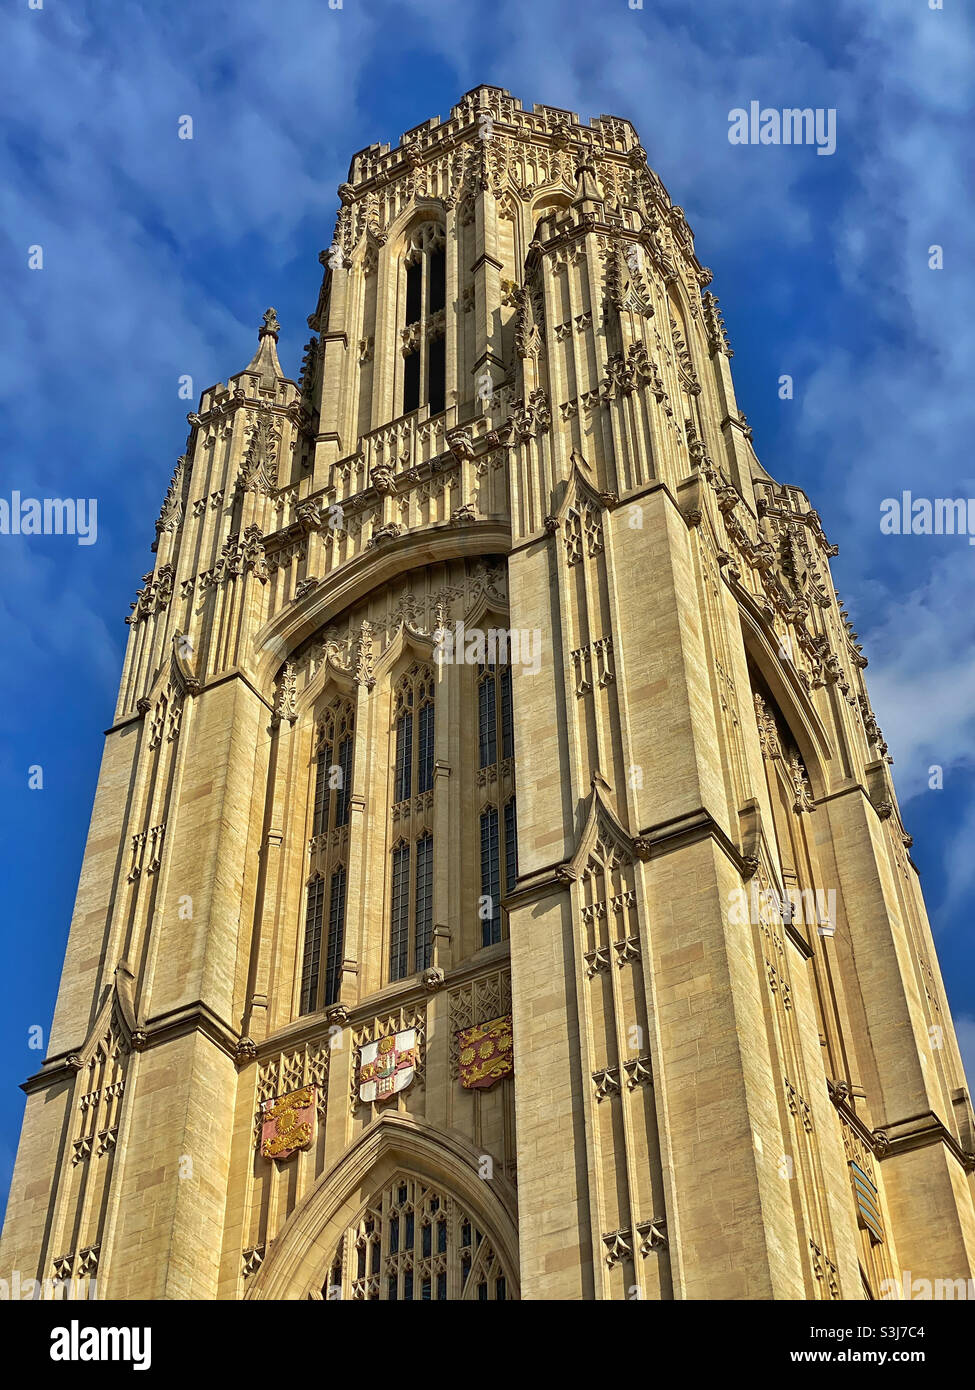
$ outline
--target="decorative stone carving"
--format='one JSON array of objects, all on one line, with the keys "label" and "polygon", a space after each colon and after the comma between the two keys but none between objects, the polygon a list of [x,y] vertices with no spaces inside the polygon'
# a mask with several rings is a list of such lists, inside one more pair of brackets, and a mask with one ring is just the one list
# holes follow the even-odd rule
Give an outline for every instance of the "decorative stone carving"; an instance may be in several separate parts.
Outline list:
[{"label": "decorative stone carving", "polygon": [[602,1235],[602,1240],[607,1249],[606,1264],[610,1268],[623,1261],[632,1258],[632,1233],[630,1229],[626,1229]]},{"label": "decorative stone carving", "polygon": [[375,529],[369,541],[369,547],[373,548],[396,539],[403,533],[403,528],[397,523],[391,522],[379,526]]},{"label": "decorative stone carving", "polygon": [[183,494],[189,479],[189,465],[186,456],[180,456],[174,472],[156,524],[156,535],[157,543],[162,534],[178,531],[183,519]]},{"label": "decorative stone carving", "polygon": [[652,1217],[647,1221],[636,1223],[637,1234],[642,1238],[639,1250],[641,1256],[646,1257],[653,1251],[664,1250],[668,1248],[668,1242],[666,1234],[666,1221],[662,1218]]},{"label": "decorative stone carving", "polygon": [[376,682],[373,673],[373,630],[368,621],[363,621],[353,644],[352,659],[353,676],[357,684],[363,685],[370,691]]},{"label": "decorative stone carving", "polygon": [[296,699],[296,668],[293,662],[288,661],[283,667],[280,674],[276,693],[274,709],[271,719],[271,727],[277,729],[284,720],[294,725],[297,718]]},{"label": "decorative stone carving", "polygon": [[274,412],[267,406],[262,406],[257,411],[238,481],[239,488],[245,492],[250,491],[269,496],[277,486],[277,469],[276,454],[279,432],[274,428]]}]

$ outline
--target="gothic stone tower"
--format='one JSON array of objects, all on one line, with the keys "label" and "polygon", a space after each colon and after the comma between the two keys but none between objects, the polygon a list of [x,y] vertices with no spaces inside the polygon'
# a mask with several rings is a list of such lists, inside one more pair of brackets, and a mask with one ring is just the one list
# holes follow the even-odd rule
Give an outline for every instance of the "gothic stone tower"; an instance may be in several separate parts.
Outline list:
[{"label": "gothic stone tower", "polygon": [[728,338],[689,230],[624,119],[591,121],[481,86],[450,112],[352,159],[299,383],[283,375],[270,310],[248,367],[204,393],[156,525],[155,561],[134,606],[115,722],[109,731],[47,1059],[31,1080],[0,1265],[38,1278],[97,1279],[100,1298],[862,1299],[883,1293],[885,1279],[967,1277],[975,1263],[972,1113],[917,878],[862,674],[866,662],[830,578],[831,547],[805,494],[764,471],[733,393]]}]

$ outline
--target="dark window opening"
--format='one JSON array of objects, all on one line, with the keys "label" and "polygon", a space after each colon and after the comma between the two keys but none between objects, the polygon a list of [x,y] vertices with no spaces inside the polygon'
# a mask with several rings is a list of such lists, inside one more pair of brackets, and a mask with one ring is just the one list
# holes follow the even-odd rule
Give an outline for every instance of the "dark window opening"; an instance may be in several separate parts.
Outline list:
[{"label": "dark window opening", "polygon": [[440,338],[430,343],[429,354],[429,369],[428,394],[430,413],[436,415],[445,409],[445,351],[446,343],[445,338]]},{"label": "dark window opening", "polygon": [[401,845],[393,852],[391,935],[391,976],[393,980],[404,978],[407,972],[409,937],[409,865],[410,851],[408,845]]},{"label": "dark window opening", "polygon": [[409,413],[417,409],[420,403],[420,356],[418,352],[414,352],[405,358],[404,369],[404,383],[403,414]]},{"label": "dark window opening", "polygon": [[412,770],[412,713],[404,713],[397,722],[395,778],[395,788],[394,799],[397,803],[408,799],[411,794]]},{"label": "dark window opening", "polygon": [[440,248],[432,252],[429,264],[429,312],[433,314],[444,308],[446,300],[445,273],[446,268],[445,248]]},{"label": "dark window opening", "polygon": [[493,766],[497,761],[496,721],[495,716],[495,677],[487,673],[478,684],[478,706],[479,768]]},{"label": "dark window opening", "polygon": [[328,810],[329,773],[331,759],[331,747],[327,744],[322,744],[317,755],[316,778],[313,812],[313,823],[312,832],[315,837],[327,830]]},{"label": "dark window opening", "polygon": [[338,998],[343,957],[345,904],[346,898],[346,871],[344,866],[339,866],[332,877],[331,890],[324,1004],[328,1005],[336,1002]]},{"label": "dark window opening", "polygon": [[339,770],[339,780],[335,822],[336,826],[344,826],[348,820],[352,755],[352,742],[351,737],[345,737],[339,745],[337,766]]},{"label": "dark window opening", "polygon": [[482,932],[482,946],[494,945],[501,940],[499,834],[497,808],[489,807],[482,814],[480,820],[481,850],[481,900],[480,908]]},{"label": "dark window opening", "polygon": [[427,704],[419,711],[419,739],[417,776],[418,780],[417,791],[421,794],[431,789],[433,785],[434,757],[434,704]]},{"label": "dark window opening", "polygon": [[[415,970],[419,971],[427,969],[431,965],[433,931],[432,914],[432,890],[433,868],[432,835],[426,834],[416,842],[415,947]],[[430,1227],[425,1227],[426,1239],[429,1235]]]},{"label": "dark window opening", "polygon": [[513,717],[511,675],[511,667],[505,667],[500,675],[501,696],[502,757],[505,759],[513,757]]},{"label": "dark window opening", "polygon": [[419,259],[407,268],[406,300],[405,323],[409,325],[418,321],[421,316],[422,261]]},{"label": "dark window opening", "polygon": [[312,1012],[315,1008],[317,999],[324,906],[324,880],[316,879],[308,888],[305,936],[302,969],[300,1009],[301,1014]]}]

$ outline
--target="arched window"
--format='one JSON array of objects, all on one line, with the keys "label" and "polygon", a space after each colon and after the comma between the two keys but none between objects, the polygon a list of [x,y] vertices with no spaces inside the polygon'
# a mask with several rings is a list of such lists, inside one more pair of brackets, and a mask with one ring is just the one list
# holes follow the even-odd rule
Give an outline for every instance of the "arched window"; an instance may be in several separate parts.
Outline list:
[{"label": "arched window", "polygon": [[333,874],[331,879],[329,929],[326,963],[325,987],[323,1003],[327,1006],[337,1001],[343,952],[346,887],[346,870],[344,865],[340,865]]},{"label": "arched window", "polygon": [[517,877],[517,837],[515,799],[513,795],[504,807],[501,819],[496,808],[490,805],[482,811],[480,819],[480,847],[481,865],[479,914],[482,926],[481,945],[486,946],[498,943],[503,937],[501,899],[515,888]]},{"label": "arched window", "polygon": [[321,943],[323,923],[325,882],[321,875],[315,875],[307,886],[306,915],[300,998],[300,1011],[303,1015],[316,1009],[321,952]]},{"label": "arched window", "polygon": [[425,969],[431,964],[433,935],[433,837],[431,831],[435,716],[433,672],[429,667],[415,663],[397,681],[394,699],[394,748],[392,821],[396,837],[391,856],[390,979],[397,980]]},{"label": "arched window", "polygon": [[408,413],[427,403],[431,414],[440,413],[445,407],[445,367],[446,244],[443,228],[436,222],[422,222],[409,238],[404,260],[402,335],[403,377],[402,413]]},{"label": "arched window", "polygon": [[[498,943],[505,933],[501,901],[505,894],[513,890],[517,879],[517,827],[514,791],[512,677],[510,665],[486,660],[477,667],[477,696],[478,732],[477,755],[478,783],[483,792],[479,823],[480,871],[478,915],[481,924],[480,947]],[[494,787],[501,799],[501,809],[488,799]]]},{"label": "arched window", "polygon": [[351,701],[335,700],[326,711],[319,726],[313,814],[312,836],[319,836],[347,824],[352,771],[354,716]]},{"label": "arched window", "polygon": [[321,1291],[323,1301],[344,1298],[360,1301],[504,1301],[518,1296],[491,1239],[473,1216],[449,1193],[407,1174],[399,1174],[386,1185],[342,1238]]},{"label": "arched window", "polygon": [[[339,1000],[345,931],[348,826],[353,765],[354,711],[352,701],[338,697],[327,706],[318,725],[309,849],[313,871],[306,893],[304,945],[302,953],[299,1010],[303,1014],[313,1012]],[[322,974],[323,955],[325,963],[324,980]]]},{"label": "arched window", "polygon": [[509,665],[498,666],[495,662],[485,662],[478,666],[478,733],[479,769],[498,764],[498,751],[503,761],[513,757],[513,724],[511,670]]}]

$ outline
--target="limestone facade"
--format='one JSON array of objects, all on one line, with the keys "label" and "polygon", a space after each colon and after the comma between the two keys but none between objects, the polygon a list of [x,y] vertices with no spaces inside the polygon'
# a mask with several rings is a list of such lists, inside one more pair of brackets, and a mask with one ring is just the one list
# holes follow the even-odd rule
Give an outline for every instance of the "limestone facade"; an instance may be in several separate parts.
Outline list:
[{"label": "limestone facade", "polygon": [[[917,877],[863,676],[866,660],[830,577],[831,547],[804,491],[765,472],[733,393],[730,341],[682,210],[671,202],[628,121],[522,105],[501,89],[477,87],[450,112],[352,160],[299,381],[283,375],[271,309],[248,367],[204,393],[156,523],[155,560],[134,603],[116,716],[107,739],[47,1059],[32,1078],[0,1255],[0,1273],[96,1282],[99,1298],[831,1299],[877,1297],[891,1278],[969,1278],[975,1263],[973,1114]],[[461,1084],[467,1029],[512,1017],[513,1070],[485,1087]],[[302,1092],[303,1142],[281,1158],[262,1154],[266,1105]],[[400,1067],[386,1096],[363,1097],[360,1068],[384,1039]]]}]

